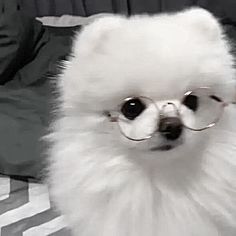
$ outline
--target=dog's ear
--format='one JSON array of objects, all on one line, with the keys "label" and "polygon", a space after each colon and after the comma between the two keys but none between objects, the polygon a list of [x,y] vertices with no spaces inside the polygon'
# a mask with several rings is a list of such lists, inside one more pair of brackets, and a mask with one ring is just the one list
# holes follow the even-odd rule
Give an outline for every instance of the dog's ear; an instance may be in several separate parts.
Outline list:
[{"label": "dog's ear", "polygon": [[120,27],[121,24],[125,19],[126,18],[119,15],[112,15],[110,16],[105,16],[101,18],[95,20],[91,23],[83,28],[82,31],[77,33],[74,47],[74,51],[76,51],[80,54],[84,52],[88,54],[91,52],[95,53],[98,52],[98,53],[103,51],[103,47],[106,43],[107,39],[108,39],[110,34],[116,29]]},{"label": "dog's ear", "polygon": [[197,30],[202,34],[206,36],[210,40],[216,40],[221,39],[222,35],[222,29],[220,24],[217,19],[213,14],[206,10],[202,8],[199,8],[195,7],[197,8],[192,8],[188,9],[181,13],[180,14],[181,17],[183,21],[193,29]]}]

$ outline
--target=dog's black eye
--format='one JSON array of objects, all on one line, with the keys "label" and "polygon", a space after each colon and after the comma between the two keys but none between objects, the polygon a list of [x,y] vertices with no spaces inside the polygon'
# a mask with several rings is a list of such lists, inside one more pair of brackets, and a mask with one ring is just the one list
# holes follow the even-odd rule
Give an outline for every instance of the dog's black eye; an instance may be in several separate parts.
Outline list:
[{"label": "dog's black eye", "polygon": [[121,110],[122,113],[127,119],[132,120],[133,120],[138,116],[144,111],[146,107],[144,103],[138,98],[133,98],[127,101],[122,105]]},{"label": "dog's black eye", "polygon": [[199,103],[198,105],[198,97],[194,95],[189,95],[185,97],[182,103],[190,109],[194,111],[197,111]]}]

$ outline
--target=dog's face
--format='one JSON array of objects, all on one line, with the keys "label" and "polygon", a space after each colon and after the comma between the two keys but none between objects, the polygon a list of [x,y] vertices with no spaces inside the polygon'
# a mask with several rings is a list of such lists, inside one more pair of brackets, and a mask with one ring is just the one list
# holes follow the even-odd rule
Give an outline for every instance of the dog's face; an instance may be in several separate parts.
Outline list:
[{"label": "dog's face", "polygon": [[[122,149],[127,152],[143,153],[155,157],[170,154],[179,156],[188,151],[193,152],[194,148],[199,150],[205,142],[202,136],[208,135],[210,130],[202,131],[195,131],[191,129],[200,129],[214,122],[220,114],[222,106],[222,100],[227,101],[232,100],[233,88],[231,81],[233,77],[232,60],[227,45],[223,39],[221,28],[212,15],[204,10],[196,9],[177,14],[155,17],[149,17],[145,16],[137,18],[107,17],[96,22],[87,27],[78,37],[74,46],[74,55],[69,63],[62,83],[64,106],[74,118],[74,128],[96,137],[97,143]],[[205,87],[210,89],[199,89]]]}]

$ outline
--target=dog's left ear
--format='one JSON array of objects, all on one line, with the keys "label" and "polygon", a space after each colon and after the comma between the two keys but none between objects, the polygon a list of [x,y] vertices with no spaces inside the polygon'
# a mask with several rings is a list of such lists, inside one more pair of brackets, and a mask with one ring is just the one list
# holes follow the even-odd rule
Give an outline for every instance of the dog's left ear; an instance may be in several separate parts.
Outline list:
[{"label": "dog's left ear", "polygon": [[180,17],[181,17],[183,21],[193,29],[197,30],[200,34],[204,35],[210,40],[216,40],[221,39],[222,35],[222,28],[216,17],[213,14],[206,10],[202,8],[190,8],[180,13]]},{"label": "dog's left ear", "polygon": [[99,53],[103,51],[104,44],[106,44],[107,40],[114,30],[115,30],[120,27],[122,23],[125,19],[126,18],[120,15],[112,15],[110,16],[105,16],[99,19],[97,19],[93,22],[83,28],[82,31],[77,34],[74,47],[74,52],[78,51],[79,56],[84,51],[89,56],[90,52],[95,53]]}]

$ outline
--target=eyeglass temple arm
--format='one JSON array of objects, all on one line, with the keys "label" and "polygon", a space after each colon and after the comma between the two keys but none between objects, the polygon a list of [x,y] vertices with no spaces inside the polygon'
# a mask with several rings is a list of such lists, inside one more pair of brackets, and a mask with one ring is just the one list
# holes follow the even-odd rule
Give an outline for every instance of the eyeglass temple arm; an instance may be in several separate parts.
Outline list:
[{"label": "eyeglass temple arm", "polygon": [[105,114],[106,118],[107,116],[110,122],[117,122],[118,121],[118,117],[114,116],[113,117],[110,111],[104,111],[104,116]]}]

